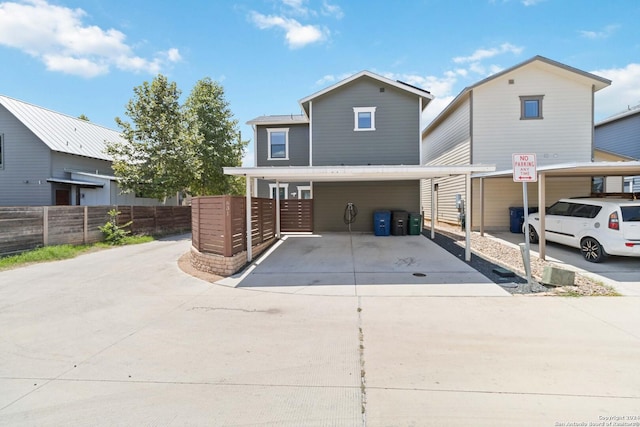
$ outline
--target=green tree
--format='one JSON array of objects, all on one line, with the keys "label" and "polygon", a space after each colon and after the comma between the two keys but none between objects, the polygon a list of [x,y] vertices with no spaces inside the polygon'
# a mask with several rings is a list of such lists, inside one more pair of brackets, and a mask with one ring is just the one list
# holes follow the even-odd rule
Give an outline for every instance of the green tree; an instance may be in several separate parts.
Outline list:
[{"label": "green tree", "polygon": [[193,159],[192,181],[189,187],[190,192],[195,195],[243,194],[245,190],[243,178],[225,175],[222,167],[241,166],[242,156],[248,141],[242,141],[237,122],[234,118],[224,94],[224,90],[221,85],[207,77],[197,82],[186,100],[183,110],[184,116],[187,122],[187,132]]},{"label": "green tree", "polygon": [[80,116],[78,116],[78,119],[83,120],[88,122],[91,120],[84,114],[80,114]]},{"label": "green tree", "polygon": [[145,82],[140,86],[134,88],[134,97],[127,103],[125,114],[129,117],[130,123],[117,117],[116,122],[121,129],[125,142],[113,142],[108,144],[108,153],[112,155],[114,173],[119,179],[119,186],[125,191],[161,200],[187,188],[191,181],[191,159],[179,100],[181,93],[175,82],[169,82],[165,76],[158,74],[151,83]]}]

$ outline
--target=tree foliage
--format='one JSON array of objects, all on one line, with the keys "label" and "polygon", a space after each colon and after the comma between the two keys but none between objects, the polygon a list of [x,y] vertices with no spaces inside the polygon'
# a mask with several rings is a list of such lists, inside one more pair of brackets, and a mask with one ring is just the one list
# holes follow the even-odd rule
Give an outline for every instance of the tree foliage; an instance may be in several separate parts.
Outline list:
[{"label": "tree foliage", "polygon": [[247,143],[242,141],[237,127],[238,123],[234,118],[224,95],[223,87],[209,78],[204,78],[196,83],[185,103],[183,111],[188,124],[188,133],[191,140],[191,146],[194,158],[193,167],[193,175],[190,187],[191,193],[195,195],[240,194],[244,192],[243,180],[233,176],[224,175],[223,166],[240,166],[244,148]]},{"label": "tree foliage", "polygon": [[108,152],[113,158],[113,169],[123,190],[159,199],[175,195],[179,190],[195,195],[220,194],[243,194],[244,187],[237,178],[223,175],[223,166],[239,166],[246,143],[240,140],[237,126],[224,95],[223,87],[208,78],[198,81],[183,106],[179,103],[181,93],[175,82],[169,82],[165,76],[159,74],[151,83],[145,82],[140,86],[134,88],[134,96],[127,104],[125,113],[130,121],[115,118],[125,141],[108,143]]}]

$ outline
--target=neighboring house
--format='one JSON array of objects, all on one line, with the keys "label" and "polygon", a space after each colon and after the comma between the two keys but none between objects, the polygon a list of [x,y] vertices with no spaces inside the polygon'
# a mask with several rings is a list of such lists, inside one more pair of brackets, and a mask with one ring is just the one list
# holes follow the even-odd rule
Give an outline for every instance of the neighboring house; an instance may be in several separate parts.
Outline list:
[{"label": "neighboring house", "polygon": [[106,143],[123,140],[119,132],[5,96],[0,96],[0,206],[92,205],[159,205],[160,201],[153,199],[136,197],[132,194],[121,194],[111,167],[111,158],[106,152]]},{"label": "neighboring house", "polygon": [[[577,162],[592,162],[594,148],[593,135],[594,93],[610,85],[609,80],[537,55],[524,62],[489,77],[463,90],[422,132],[422,165],[496,164],[496,171],[509,171],[512,167],[512,153],[535,153],[538,167]],[[502,177],[484,179],[482,192],[479,179],[472,179],[471,202],[473,227],[478,228],[481,218],[486,229],[507,229],[510,223],[509,208],[523,206],[522,184],[514,183],[511,175],[503,173]],[[422,182],[421,205],[426,217],[430,218],[432,207],[432,187],[436,221],[456,223],[460,220],[455,196],[465,194],[465,178],[453,176]],[[591,190],[591,177],[548,178],[546,186],[546,205],[562,197],[589,195]],[[537,206],[537,187],[532,185],[528,187],[529,206]],[[484,193],[484,206],[481,213],[480,192]]]},{"label": "neighboring house", "polygon": [[[594,136],[595,142],[595,147],[603,153],[608,153],[611,155],[617,155],[627,160],[640,160],[640,105],[629,109],[628,111],[610,117],[595,124]],[[609,191],[640,192],[640,176],[633,177],[624,177],[621,188],[610,186],[606,186],[605,191]]]},{"label": "neighboring house", "polygon": [[[420,165],[420,137],[422,112],[433,97],[429,92],[402,82],[392,80],[367,71],[363,71],[299,101],[303,115],[261,116],[248,122],[254,128],[255,164],[257,169],[273,167],[296,166],[316,168],[326,166]],[[406,180],[399,179],[387,180],[380,174],[380,180],[328,181],[278,181],[280,198],[312,198],[314,202],[314,231],[346,231],[344,218],[345,208],[348,203],[354,203],[359,213],[352,227],[353,231],[371,231],[373,227],[373,212],[380,209],[419,211],[420,180],[416,179]],[[276,182],[256,179],[253,185],[254,196],[275,197]],[[336,174],[344,171],[330,171]]]}]

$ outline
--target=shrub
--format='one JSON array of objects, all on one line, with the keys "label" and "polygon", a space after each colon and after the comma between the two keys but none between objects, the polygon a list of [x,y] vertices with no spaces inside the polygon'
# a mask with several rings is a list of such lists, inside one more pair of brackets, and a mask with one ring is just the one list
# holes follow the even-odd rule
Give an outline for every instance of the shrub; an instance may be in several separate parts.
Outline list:
[{"label": "shrub", "polygon": [[117,218],[120,212],[113,209],[108,212],[109,219],[104,226],[100,226],[98,227],[103,234],[105,240],[108,244],[115,245],[120,245],[124,243],[124,239],[132,232],[125,229],[132,224],[132,220],[120,226],[117,223]]}]

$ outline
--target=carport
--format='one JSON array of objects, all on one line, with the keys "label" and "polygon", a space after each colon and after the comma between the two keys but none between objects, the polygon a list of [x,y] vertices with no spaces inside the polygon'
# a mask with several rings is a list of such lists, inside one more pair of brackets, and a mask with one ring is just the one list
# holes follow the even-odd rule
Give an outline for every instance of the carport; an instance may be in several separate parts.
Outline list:
[{"label": "carport", "polygon": [[[640,175],[640,161],[628,161],[624,162],[588,162],[561,164],[545,166],[537,168],[538,206],[542,207],[546,206],[546,178],[563,178],[613,176],[633,176]],[[484,236],[484,208],[485,204],[484,183],[484,179],[499,178],[503,178],[513,176],[513,169],[508,170],[473,174],[471,178],[480,180],[480,233]],[[539,209],[541,230],[539,242],[539,258],[545,260],[545,209]],[[469,190],[470,184],[467,182],[467,193]]]},{"label": "carport", "polygon": [[[297,167],[293,166],[285,167],[224,167],[224,173],[228,175],[242,176],[246,177],[246,194],[248,206],[250,205],[251,193],[251,182],[254,178],[272,180],[276,182],[276,187],[282,181],[337,182],[370,181],[404,181],[428,179],[433,183],[433,178],[464,175],[466,179],[466,188],[467,200],[471,200],[471,175],[495,171],[495,166],[485,165],[433,166],[377,165],[368,165],[366,166],[311,166]],[[252,261],[251,246],[251,212],[247,209],[247,260]],[[466,225],[465,261],[470,261],[471,257],[470,242],[471,221],[467,220]],[[279,214],[280,200],[278,192],[276,192],[276,235],[280,237],[280,219]],[[431,236],[433,240],[435,231],[432,226]]]}]

